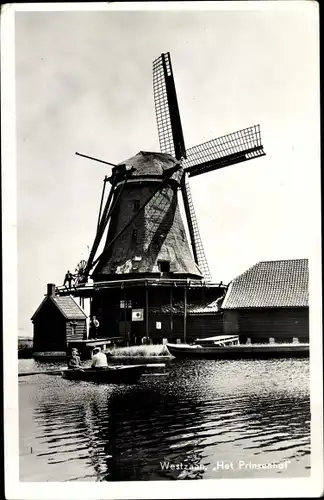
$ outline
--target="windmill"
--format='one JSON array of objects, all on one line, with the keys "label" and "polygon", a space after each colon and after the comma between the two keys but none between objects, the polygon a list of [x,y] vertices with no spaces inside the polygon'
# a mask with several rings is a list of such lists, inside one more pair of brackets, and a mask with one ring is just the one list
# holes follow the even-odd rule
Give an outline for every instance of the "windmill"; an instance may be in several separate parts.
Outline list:
[{"label": "windmill", "polygon": [[[112,174],[104,180],[95,239],[86,265],[82,271],[82,278],[78,284],[86,283],[91,271],[94,281],[101,281],[126,275],[130,277],[147,276],[160,272],[165,275],[186,276],[211,282],[211,276],[200,235],[189,185],[189,178],[265,155],[261,140],[260,126],[256,125],[212,140],[186,150],[182,129],[170,55],[168,51],[153,61],[153,92],[161,153],[141,152],[129,159],[117,165],[78,153],[77,154],[112,166]],[[180,213],[177,196],[180,190],[182,195],[192,251],[189,246]],[[108,226],[107,238],[102,253],[95,259],[97,251]],[[111,188],[104,204],[106,183],[110,182]]]}]

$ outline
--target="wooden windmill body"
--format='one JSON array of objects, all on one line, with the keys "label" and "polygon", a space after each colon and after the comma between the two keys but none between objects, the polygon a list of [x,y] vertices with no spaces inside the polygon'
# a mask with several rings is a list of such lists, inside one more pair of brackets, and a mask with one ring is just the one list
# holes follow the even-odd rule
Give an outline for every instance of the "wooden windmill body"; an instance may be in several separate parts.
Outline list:
[{"label": "wooden windmill body", "polygon": [[[153,90],[161,152],[141,152],[113,167],[111,177],[105,178],[95,238],[88,260],[78,281],[80,292],[91,275],[93,282],[93,302],[92,311],[100,320],[103,335],[134,334],[137,339],[140,335],[152,336],[153,325],[161,324],[160,317],[164,308],[169,307],[170,320],[167,329],[157,333],[162,337],[180,334],[180,322],[175,331],[174,303],[182,304],[181,326],[186,336],[188,299],[198,304],[201,298],[212,295],[215,299],[224,293],[224,288],[211,285],[211,277],[200,236],[189,186],[189,178],[198,175],[264,155],[259,126],[254,126],[213,140],[186,150],[182,130],[171,63],[170,54],[165,52],[153,64]],[[190,238],[189,244],[179,208],[179,193],[183,198],[187,227]],[[102,253],[97,257],[98,247],[105,236],[105,243]],[[104,204],[106,182],[112,185]],[[134,311],[141,311],[139,319],[134,316]]]},{"label": "wooden windmill body", "polygon": [[[150,276],[161,272],[176,276],[202,278],[202,274],[194,260],[188,242],[184,225],[180,213],[178,199],[178,191],[180,187],[180,174],[182,169],[172,156],[160,153],[140,152],[135,156],[127,160],[122,164],[131,165],[134,170],[127,178],[127,183],[123,179],[116,183],[116,188],[112,202],[115,206],[110,222],[106,240],[105,249],[92,275],[95,282],[123,276]],[[165,174],[177,169],[172,176],[166,178]],[[130,223],[118,238],[115,237],[126,227]],[[120,167],[116,166],[116,172],[120,171]]]}]

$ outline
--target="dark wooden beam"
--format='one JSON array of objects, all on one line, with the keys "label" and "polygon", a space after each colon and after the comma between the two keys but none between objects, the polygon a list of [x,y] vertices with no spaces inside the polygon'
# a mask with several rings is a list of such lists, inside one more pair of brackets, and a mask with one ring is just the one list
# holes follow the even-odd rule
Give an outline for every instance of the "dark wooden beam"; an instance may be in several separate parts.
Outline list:
[{"label": "dark wooden beam", "polygon": [[148,344],[149,336],[149,314],[148,307],[149,301],[148,290],[148,286],[146,283],[145,292],[145,313],[146,337],[147,342]]}]

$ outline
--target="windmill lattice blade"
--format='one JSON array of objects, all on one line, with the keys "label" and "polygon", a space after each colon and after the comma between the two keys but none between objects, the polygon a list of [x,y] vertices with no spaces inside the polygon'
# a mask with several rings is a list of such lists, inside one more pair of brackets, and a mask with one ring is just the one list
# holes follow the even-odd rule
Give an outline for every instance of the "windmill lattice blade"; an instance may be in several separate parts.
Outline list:
[{"label": "windmill lattice blade", "polygon": [[211,275],[201,239],[194,207],[191,194],[190,187],[187,176],[186,175],[184,185],[185,192],[184,194],[186,198],[188,204],[189,216],[190,232],[192,232],[192,236],[191,236],[194,241],[192,243],[194,251],[198,266],[201,272],[207,281],[212,281]]},{"label": "windmill lattice blade", "polygon": [[197,146],[187,149],[187,159],[183,160],[183,167],[190,177],[203,173],[215,170],[226,166],[231,165],[265,155],[261,140],[260,124],[217,138]]},{"label": "windmill lattice blade", "polygon": [[161,152],[170,154],[178,159],[186,156],[185,148],[180,118],[178,105],[174,81],[170,55],[169,53],[164,53],[153,62],[153,90],[159,140]]}]

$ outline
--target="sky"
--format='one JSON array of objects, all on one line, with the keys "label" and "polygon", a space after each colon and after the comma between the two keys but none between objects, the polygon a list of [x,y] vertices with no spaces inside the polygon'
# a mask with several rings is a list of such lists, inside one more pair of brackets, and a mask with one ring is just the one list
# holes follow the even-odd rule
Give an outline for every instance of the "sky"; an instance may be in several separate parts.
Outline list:
[{"label": "sky", "polygon": [[213,280],[227,283],[258,261],[310,257],[319,237],[317,211],[320,193],[319,138],[319,66],[317,9],[314,2],[274,2],[287,5],[278,8],[270,2],[253,2],[255,9],[244,9],[245,1],[235,9],[226,10],[190,11],[182,5],[179,11],[114,11],[118,6],[97,12],[17,12],[15,22],[16,123],[19,335],[32,335],[31,317],[43,298],[47,283],[62,284],[67,269],[73,270],[81,259],[86,259],[94,238],[104,175],[110,175],[111,167],[76,156],[75,151],[114,163],[120,162],[141,151],[159,151],[152,87],[152,62],[163,52],[170,51],[186,148],[259,123],[266,156],[192,178],[190,184],[201,235]]}]

